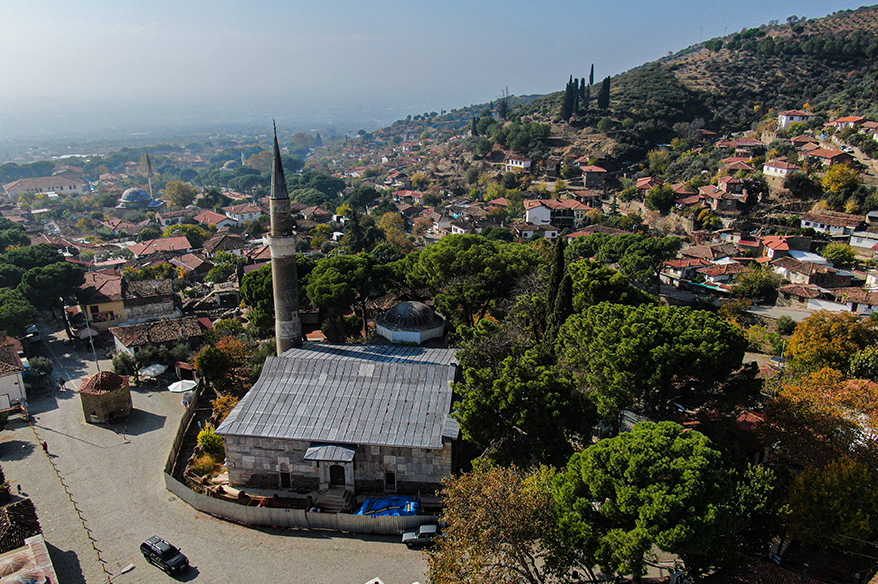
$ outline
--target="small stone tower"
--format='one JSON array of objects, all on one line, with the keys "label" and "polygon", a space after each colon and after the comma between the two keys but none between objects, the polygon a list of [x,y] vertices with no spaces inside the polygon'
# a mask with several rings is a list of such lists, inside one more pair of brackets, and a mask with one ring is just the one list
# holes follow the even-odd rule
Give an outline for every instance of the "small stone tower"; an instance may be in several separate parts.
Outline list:
[{"label": "small stone tower", "polygon": [[290,201],[285,180],[275,126],[274,133],[272,177],[270,200],[270,213],[271,231],[268,239],[271,255],[276,328],[277,356],[293,347],[300,347],[302,343],[302,329],[299,312],[299,304],[297,282],[296,245]]}]

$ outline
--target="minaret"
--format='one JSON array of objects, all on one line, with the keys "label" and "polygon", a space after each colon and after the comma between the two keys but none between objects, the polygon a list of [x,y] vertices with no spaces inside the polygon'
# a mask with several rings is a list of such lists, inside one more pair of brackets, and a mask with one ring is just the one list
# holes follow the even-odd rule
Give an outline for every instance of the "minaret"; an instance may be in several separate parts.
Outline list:
[{"label": "minaret", "polygon": [[276,327],[277,356],[292,347],[300,347],[302,343],[302,330],[299,312],[299,304],[297,284],[296,245],[290,201],[284,175],[275,125],[274,132],[272,179],[270,199],[270,211],[271,233],[268,239],[271,256]]}]

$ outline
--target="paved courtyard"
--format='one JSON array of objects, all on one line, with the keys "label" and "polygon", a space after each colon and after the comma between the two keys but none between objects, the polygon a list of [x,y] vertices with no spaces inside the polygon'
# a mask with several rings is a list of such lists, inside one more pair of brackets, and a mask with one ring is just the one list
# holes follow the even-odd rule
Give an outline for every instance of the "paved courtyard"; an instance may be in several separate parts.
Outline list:
[{"label": "paved courtyard", "polygon": [[[43,390],[28,397],[34,421],[33,429],[19,417],[13,417],[0,435],[0,458],[8,481],[34,500],[55,567],[62,584],[101,583],[131,562],[137,568],[112,580],[121,584],[165,582],[174,580],[144,560],[138,549],[139,542],[152,535],[159,535],[178,545],[189,557],[193,568],[177,580],[236,584],[247,582],[362,584],[376,577],[388,584],[408,584],[426,580],[424,554],[407,549],[392,536],[361,536],[301,530],[252,529],[198,513],[164,489],[162,470],[183,411],[179,396],[158,388],[132,390],[134,409],[127,423],[108,427],[85,424],[76,389],[82,377],[97,370],[91,353],[62,345],[56,332],[38,350],[54,360],[56,376],[70,380],[65,391]],[[109,369],[109,360],[98,361],[103,370]],[[78,509],[94,540],[94,545],[79,516]],[[40,446],[40,441],[47,443],[48,456]]]}]

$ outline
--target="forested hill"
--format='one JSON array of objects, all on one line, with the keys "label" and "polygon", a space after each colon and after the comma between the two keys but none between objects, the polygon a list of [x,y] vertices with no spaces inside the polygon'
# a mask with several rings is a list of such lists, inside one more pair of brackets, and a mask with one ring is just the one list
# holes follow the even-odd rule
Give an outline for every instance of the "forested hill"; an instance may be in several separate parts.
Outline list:
[{"label": "forested hill", "polygon": [[[770,110],[799,109],[809,104],[817,111],[831,111],[840,115],[855,114],[874,119],[878,114],[878,6],[838,12],[820,19],[789,18],[786,22],[773,22],[694,45],[662,60],[646,64],[612,78],[610,110],[599,111],[593,101],[600,82],[592,89],[590,106],[571,122],[580,127],[594,127],[603,117],[610,117],[617,124],[634,131],[620,132],[615,154],[623,158],[635,157],[657,142],[668,141],[678,133],[671,130],[675,124],[696,122],[709,129],[722,132],[746,130],[759,123]],[[544,121],[560,112],[564,91],[535,100],[525,112]],[[573,77],[584,76],[588,71],[572,71]]]}]

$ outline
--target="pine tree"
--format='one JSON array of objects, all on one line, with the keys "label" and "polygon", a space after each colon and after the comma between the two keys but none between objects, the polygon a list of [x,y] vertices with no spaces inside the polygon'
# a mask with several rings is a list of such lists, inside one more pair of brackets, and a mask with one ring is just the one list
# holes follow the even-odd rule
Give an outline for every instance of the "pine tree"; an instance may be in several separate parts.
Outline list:
[{"label": "pine tree", "polygon": [[599,109],[603,110],[607,110],[609,106],[610,100],[610,78],[608,75],[602,82],[601,88],[597,100],[597,105]]}]

